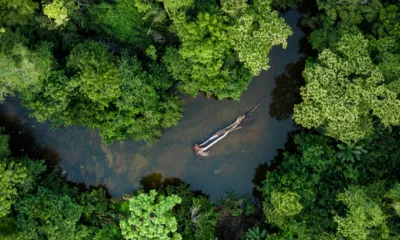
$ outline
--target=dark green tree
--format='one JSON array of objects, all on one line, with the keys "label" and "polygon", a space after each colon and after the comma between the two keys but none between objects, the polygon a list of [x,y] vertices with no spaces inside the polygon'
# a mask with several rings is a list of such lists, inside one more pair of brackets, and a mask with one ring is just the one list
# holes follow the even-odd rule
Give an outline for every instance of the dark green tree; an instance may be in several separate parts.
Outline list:
[{"label": "dark green tree", "polygon": [[30,23],[34,18],[36,10],[39,9],[39,5],[37,2],[29,0],[0,0],[0,25],[5,25],[9,26],[14,25],[24,25]]},{"label": "dark green tree", "polygon": [[182,202],[174,208],[174,215],[178,223],[178,232],[180,233],[183,239],[194,239],[198,240],[215,239],[215,231],[219,215],[214,209],[213,203],[210,198],[202,195],[197,196],[192,192],[190,190],[189,186],[185,184],[181,184],[177,186],[167,186],[166,191],[167,195],[171,195],[175,194],[181,198]]}]

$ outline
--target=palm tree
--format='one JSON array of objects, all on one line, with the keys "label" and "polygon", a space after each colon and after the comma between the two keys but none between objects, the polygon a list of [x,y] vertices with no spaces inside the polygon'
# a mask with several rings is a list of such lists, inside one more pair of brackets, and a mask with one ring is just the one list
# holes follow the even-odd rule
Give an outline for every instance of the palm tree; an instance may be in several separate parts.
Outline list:
[{"label": "palm tree", "polygon": [[245,235],[245,239],[248,240],[260,240],[265,239],[267,232],[265,229],[261,231],[259,227],[258,226],[253,228],[248,229],[248,230]]},{"label": "palm tree", "polygon": [[337,157],[341,159],[343,161],[347,161],[354,162],[355,159],[360,160],[360,157],[362,153],[367,153],[367,150],[364,149],[364,144],[357,144],[356,142],[348,144],[342,143],[341,143],[336,146],[341,150],[337,153]]}]

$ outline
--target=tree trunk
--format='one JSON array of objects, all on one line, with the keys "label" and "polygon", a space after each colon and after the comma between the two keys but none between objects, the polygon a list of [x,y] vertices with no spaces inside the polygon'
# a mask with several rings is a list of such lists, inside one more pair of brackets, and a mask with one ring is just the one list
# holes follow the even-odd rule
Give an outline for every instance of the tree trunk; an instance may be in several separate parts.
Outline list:
[{"label": "tree trunk", "polygon": [[217,132],[204,142],[200,144],[197,144],[193,145],[193,149],[197,156],[209,156],[210,152],[207,150],[210,148],[215,144],[224,138],[230,133],[234,131],[238,130],[244,127],[244,123],[248,120],[253,118],[254,114],[253,114],[259,105],[258,103],[249,113],[243,115],[238,117],[235,122],[223,129]]}]

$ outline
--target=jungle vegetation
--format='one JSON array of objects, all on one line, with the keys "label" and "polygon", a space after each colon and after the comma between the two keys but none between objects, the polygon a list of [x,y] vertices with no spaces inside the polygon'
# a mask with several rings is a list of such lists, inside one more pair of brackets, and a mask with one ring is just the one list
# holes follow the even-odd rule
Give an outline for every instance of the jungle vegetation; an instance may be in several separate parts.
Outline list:
[{"label": "jungle vegetation", "polygon": [[214,204],[206,194],[192,190],[186,183],[163,180],[148,186],[143,181],[139,190],[121,198],[111,197],[104,188],[84,189],[65,180],[58,169],[42,161],[25,156],[16,156],[10,151],[8,134],[3,131],[0,137],[0,238],[24,240],[59,239],[216,239],[319,239],[334,240],[400,239],[400,3],[395,1],[363,0],[299,0],[295,1],[243,0],[200,1],[194,0],[119,0],[111,1],[69,0],[0,0],[0,89],[2,98],[16,94],[39,121],[49,120],[55,125],[84,125],[92,129],[99,129],[105,142],[131,138],[152,142],[158,139],[164,129],[177,124],[182,115],[183,104],[178,95],[184,93],[196,96],[199,91],[221,99],[238,99],[253,77],[268,69],[268,53],[273,46],[285,45],[291,30],[277,13],[296,6],[303,15],[300,24],[305,29],[312,53],[295,68],[302,71],[303,82],[289,89],[298,90],[300,99],[294,99],[289,113],[276,118],[292,117],[300,128],[288,136],[286,148],[279,151],[277,157],[267,165],[261,183],[257,183],[255,197],[238,195],[231,191]]},{"label": "jungle vegetation", "polygon": [[116,140],[126,140],[132,138],[152,143],[160,137],[163,130],[177,124],[182,116],[183,104],[178,95],[185,93],[194,96],[201,92],[219,99],[229,98],[238,100],[252,78],[268,68],[268,53],[273,46],[286,46],[286,39],[291,33],[291,29],[271,6],[270,1],[258,0],[248,2],[244,0],[234,1],[154,0],[118,0],[112,1],[76,0],[1,0],[0,5],[0,99],[17,94],[24,106],[33,111],[32,115],[40,122],[48,120],[55,126],[83,125],[91,129],[98,129],[104,141],[110,143]]}]

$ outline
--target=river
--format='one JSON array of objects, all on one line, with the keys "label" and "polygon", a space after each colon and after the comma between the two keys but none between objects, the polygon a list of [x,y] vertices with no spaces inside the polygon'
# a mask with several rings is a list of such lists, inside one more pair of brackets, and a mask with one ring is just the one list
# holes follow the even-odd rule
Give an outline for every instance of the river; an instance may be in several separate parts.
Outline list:
[{"label": "river", "polygon": [[[58,164],[66,177],[73,182],[82,182],[88,185],[105,185],[112,196],[120,196],[124,193],[128,193],[137,188],[143,176],[152,173],[161,173],[165,178],[176,177],[190,184],[192,189],[199,190],[211,195],[213,199],[223,196],[224,191],[234,190],[240,194],[251,193],[253,187],[252,180],[254,176],[254,170],[258,164],[268,162],[276,155],[276,150],[283,147],[287,134],[295,128],[291,118],[279,121],[270,116],[270,105],[274,100],[270,95],[276,85],[275,78],[284,72],[287,65],[295,62],[301,57],[299,53],[299,40],[305,35],[296,25],[300,16],[297,12],[292,10],[282,15],[292,28],[294,34],[288,38],[288,48],[274,47],[270,53],[270,68],[254,79],[239,101],[228,100],[218,101],[214,99],[208,99],[201,94],[195,98],[181,96],[185,103],[184,116],[180,121],[178,126],[166,130],[159,141],[150,147],[142,142],[127,141],[123,142],[116,142],[110,145],[103,144],[97,131],[79,127],[60,128],[52,130],[49,123],[38,123],[33,119],[29,117],[29,111],[21,107],[17,98],[9,98],[0,106],[2,118],[6,118],[10,121],[23,126],[18,132],[21,136],[18,141],[23,141],[29,139],[41,147],[44,159]],[[243,129],[234,132],[211,148],[211,156],[200,159],[196,157],[192,150],[192,145],[203,141],[216,131],[221,129],[235,121],[237,117],[252,109],[258,102],[260,105],[256,112],[256,121],[251,125]],[[285,104],[275,103],[279,112],[279,108]],[[22,155],[29,149],[20,149]],[[283,97],[275,96],[278,100]]]}]

